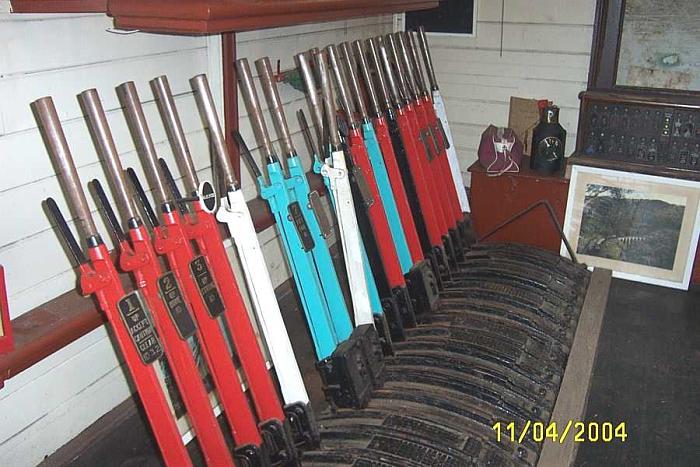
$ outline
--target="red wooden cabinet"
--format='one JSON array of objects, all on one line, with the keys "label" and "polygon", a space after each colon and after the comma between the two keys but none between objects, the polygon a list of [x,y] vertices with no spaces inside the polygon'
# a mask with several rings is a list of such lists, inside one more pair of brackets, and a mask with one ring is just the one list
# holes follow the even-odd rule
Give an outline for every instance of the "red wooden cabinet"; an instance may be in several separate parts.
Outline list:
[{"label": "red wooden cabinet", "polygon": [[[7,353],[13,349],[13,337],[11,324],[10,320],[7,293],[5,282],[4,268],[0,265],[0,354]],[[0,377],[0,387],[2,387],[2,380]]]},{"label": "red wooden cabinet", "polygon": [[[563,171],[553,175],[545,175],[532,171],[529,167],[529,158],[525,157],[519,173],[507,174],[497,177],[489,177],[478,161],[468,169],[471,174],[470,200],[472,209],[472,220],[476,233],[480,237],[488,233],[514,215],[540,200],[548,200],[552,206],[561,225],[564,221],[568,194],[569,180],[564,178]],[[488,238],[486,242],[510,242],[528,244],[556,252],[560,251],[561,240],[544,207],[538,208],[513,222]],[[700,284],[700,247],[696,254],[691,284]]]},{"label": "red wooden cabinet", "polygon": [[[563,171],[554,175],[545,175],[532,171],[529,167],[529,158],[525,157],[521,164],[521,171],[496,177],[489,176],[477,160],[468,170],[471,174],[471,194],[472,220],[476,233],[480,237],[488,233],[514,215],[541,200],[548,200],[552,206],[560,223],[564,221],[569,181],[563,177]],[[559,252],[561,243],[560,237],[545,207],[541,206],[513,222],[488,238],[487,242],[510,242],[521,243],[539,247],[552,251]]]}]

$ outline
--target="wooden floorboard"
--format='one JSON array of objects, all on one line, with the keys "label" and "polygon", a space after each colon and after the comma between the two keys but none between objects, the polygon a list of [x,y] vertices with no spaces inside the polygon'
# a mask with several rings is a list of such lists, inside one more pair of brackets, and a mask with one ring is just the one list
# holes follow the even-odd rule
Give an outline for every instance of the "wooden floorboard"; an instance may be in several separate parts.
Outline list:
[{"label": "wooden floorboard", "polygon": [[[575,422],[583,419],[585,413],[602,324],[606,308],[612,277],[611,271],[602,269],[594,269],[579,320],[570,355],[550,423],[556,424],[558,432],[562,433],[569,422]],[[578,446],[574,441],[573,425],[566,438],[555,442],[550,437],[545,441],[537,467],[562,467],[572,465],[575,459]]]}]

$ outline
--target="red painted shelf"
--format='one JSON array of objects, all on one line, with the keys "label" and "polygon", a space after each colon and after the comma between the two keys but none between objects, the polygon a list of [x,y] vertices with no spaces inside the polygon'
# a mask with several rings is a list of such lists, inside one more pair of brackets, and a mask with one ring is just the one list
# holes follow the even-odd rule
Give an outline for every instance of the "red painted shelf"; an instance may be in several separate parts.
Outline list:
[{"label": "red painted shelf", "polygon": [[13,12],[28,13],[104,12],[113,17],[115,26],[124,29],[137,29],[145,31],[187,34],[208,34],[286,26],[313,22],[330,21],[432,8],[438,5],[438,0],[271,0],[11,0]]}]

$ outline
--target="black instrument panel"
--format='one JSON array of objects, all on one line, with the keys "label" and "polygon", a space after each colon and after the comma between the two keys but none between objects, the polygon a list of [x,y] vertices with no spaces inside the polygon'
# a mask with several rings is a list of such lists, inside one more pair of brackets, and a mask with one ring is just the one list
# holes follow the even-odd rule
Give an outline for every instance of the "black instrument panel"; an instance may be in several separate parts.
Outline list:
[{"label": "black instrument panel", "polygon": [[700,109],[692,106],[655,102],[626,101],[622,98],[618,100],[607,97],[599,98],[593,93],[583,93],[581,97],[581,105],[577,146],[577,155],[593,159],[625,162],[663,168],[700,172]]}]

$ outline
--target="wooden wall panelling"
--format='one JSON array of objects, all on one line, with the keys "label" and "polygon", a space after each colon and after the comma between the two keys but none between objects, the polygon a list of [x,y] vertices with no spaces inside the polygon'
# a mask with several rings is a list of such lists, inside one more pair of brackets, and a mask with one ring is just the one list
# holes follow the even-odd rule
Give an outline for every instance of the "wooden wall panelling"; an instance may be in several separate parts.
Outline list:
[{"label": "wooden wall panelling", "polygon": [[[596,1],[592,0],[544,0],[537,2],[537,9],[529,0],[505,0],[504,20],[501,26],[501,2],[480,0],[477,6],[477,28],[475,37],[429,36],[439,84],[444,97],[464,178],[469,185],[468,167],[475,161],[481,134],[489,124],[505,126],[508,120],[509,96],[532,98],[551,98],[562,107],[560,118],[568,133],[566,146],[568,154],[574,151],[578,118],[578,93],[586,88]],[[503,27],[503,51],[500,43],[501,27]]]}]

